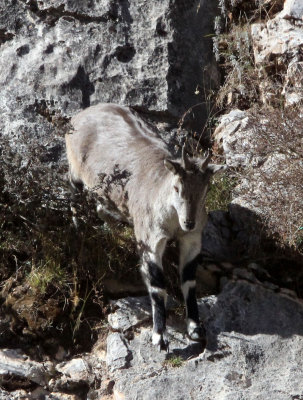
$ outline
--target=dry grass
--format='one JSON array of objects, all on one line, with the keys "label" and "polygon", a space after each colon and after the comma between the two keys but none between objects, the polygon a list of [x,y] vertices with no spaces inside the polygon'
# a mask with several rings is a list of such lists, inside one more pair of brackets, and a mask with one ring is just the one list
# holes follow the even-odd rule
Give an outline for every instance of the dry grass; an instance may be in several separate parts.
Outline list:
[{"label": "dry grass", "polygon": [[[217,60],[222,69],[224,76],[224,81],[216,97],[216,104],[219,109],[230,109],[236,107],[243,110],[250,108],[253,104],[257,104],[261,105],[264,101],[268,104],[280,106],[283,100],[282,92],[281,75],[285,71],[277,70],[275,62],[270,66],[269,70],[265,68],[258,71],[255,67],[251,34],[250,30],[252,22],[265,22],[283,9],[284,0],[220,0],[220,6],[222,15],[216,18],[215,24],[214,51]],[[287,65],[286,59],[284,64]]]},{"label": "dry grass", "polygon": [[[280,244],[289,246],[295,250],[303,253],[303,128],[303,121],[297,109],[276,109],[267,107],[250,112],[249,124],[246,128],[253,132],[250,150],[254,155],[262,160],[258,167],[245,169],[242,173],[242,179],[249,182],[248,186],[242,185],[236,194],[247,200],[262,216],[263,222],[268,228],[268,232],[277,238]],[[234,146],[241,146],[241,142]]]},{"label": "dry grass", "polygon": [[217,95],[216,100],[217,105],[220,109],[224,108],[235,107],[242,109],[248,109],[253,102],[257,102],[259,98],[259,93],[258,86],[259,80],[257,71],[255,71],[250,30],[250,25],[248,23],[240,26],[235,25],[230,29],[228,33],[221,33],[214,38],[214,49],[217,60],[224,71],[225,75],[224,83],[221,87]]}]

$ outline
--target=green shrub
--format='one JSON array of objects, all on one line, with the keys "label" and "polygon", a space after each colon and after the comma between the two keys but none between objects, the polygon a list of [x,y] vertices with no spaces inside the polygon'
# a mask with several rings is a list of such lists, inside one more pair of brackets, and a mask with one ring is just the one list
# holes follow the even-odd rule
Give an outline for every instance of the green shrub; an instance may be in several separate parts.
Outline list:
[{"label": "green shrub", "polygon": [[229,172],[224,172],[226,173],[214,177],[210,185],[210,186],[206,201],[206,206],[207,212],[218,210],[228,211],[228,206],[232,199],[232,191],[235,186],[237,181],[235,177],[231,176]]},{"label": "green shrub", "polygon": [[184,362],[183,358],[180,356],[173,355],[171,356],[165,360],[163,364],[164,366],[168,366],[174,368],[178,368],[182,366]]}]

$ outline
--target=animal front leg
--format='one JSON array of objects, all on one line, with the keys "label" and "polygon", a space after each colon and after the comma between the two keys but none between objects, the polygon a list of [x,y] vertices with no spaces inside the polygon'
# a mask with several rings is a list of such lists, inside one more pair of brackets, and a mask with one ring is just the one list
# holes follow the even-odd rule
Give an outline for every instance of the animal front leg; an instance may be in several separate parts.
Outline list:
[{"label": "animal front leg", "polygon": [[192,340],[199,341],[205,341],[205,336],[206,336],[204,327],[200,323],[199,314],[196,297],[196,272],[200,257],[199,255],[201,247],[201,234],[188,234],[180,240],[180,263],[179,268],[182,291],[186,307],[186,313],[187,331],[188,335]]},{"label": "animal front leg", "polygon": [[165,287],[165,282],[162,264],[162,256],[166,242],[160,248],[158,254],[147,252],[143,254],[141,271],[149,293],[152,305],[153,327],[153,334],[152,338],[153,344],[158,346],[160,350],[168,350],[168,341],[166,337],[166,305],[167,293]]}]

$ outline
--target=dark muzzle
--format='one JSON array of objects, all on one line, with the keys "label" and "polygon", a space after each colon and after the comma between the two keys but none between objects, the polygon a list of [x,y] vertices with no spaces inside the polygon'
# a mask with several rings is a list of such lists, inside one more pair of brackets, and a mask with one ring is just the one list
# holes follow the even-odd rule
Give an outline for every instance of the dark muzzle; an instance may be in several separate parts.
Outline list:
[{"label": "dark muzzle", "polygon": [[186,220],[188,221],[184,221],[184,224],[187,230],[193,230],[195,226],[195,222],[193,221]]}]

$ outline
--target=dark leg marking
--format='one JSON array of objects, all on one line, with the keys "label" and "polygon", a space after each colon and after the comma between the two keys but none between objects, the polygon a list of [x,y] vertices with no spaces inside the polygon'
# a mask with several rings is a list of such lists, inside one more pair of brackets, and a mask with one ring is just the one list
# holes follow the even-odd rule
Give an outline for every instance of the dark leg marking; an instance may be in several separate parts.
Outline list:
[{"label": "dark leg marking", "polygon": [[[182,285],[184,285],[184,292],[183,292],[186,304],[187,316],[188,329],[188,333],[191,339],[205,343],[206,333],[204,327],[200,325],[199,314],[196,297],[196,289],[195,285],[196,277],[196,272],[198,264],[201,262],[202,256],[199,254],[191,261],[186,264],[183,269],[181,276]],[[186,282],[193,282],[193,286],[189,286],[186,292]]]},{"label": "dark leg marking", "polygon": [[196,279],[196,272],[198,264],[202,261],[201,260],[202,257],[199,253],[194,259],[186,264],[183,269],[182,274],[182,282],[180,283],[183,283],[187,281],[192,281]]},{"label": "dark leg marking", "polygon": [[165,336],[166,324],[166,318],[165,301],[164,297],[160,294],[155,292],[150,294],[152,302],[153,308],[153,344],[157,345],[159,350],[169,351],[169,342]]},{"label": "dark leg marking", "polygon": [[196,290],[194,286],[188,290],[186,301],[187,316],[188,326],[188,334],[191,339],[197,341],[204,343],[206,346],[206,332],[204,326],[200,323],[199,318],[199,313],[196,298]]},{"label": "dark leg marking", "polygon": [[148,264],[148,269],[149,277],[148,277],[150,285],[157,288],[164,289],[165,287],[165,281],[163,272],[159,266],[155,263],[151,261],[149,261]]},{"label": "dark leg marking", "polygon": [[70,182],[71,190],[74,191],[79,192],[83,191],[84,185],[82,181],[78,181],[71,179]]},{"label": "dark leg marking", "polygon": [[163,297],[157,293],[152,293],[151,296],[154,308],[154,331],[157,333],[161,334],[165,331],[166,327],[166,317],[165,302]]},{"label": "dark leg marking", "polygon": [[151,301],[152,305],[153,317],[153,343],[159,347],[159,350],[164,350],[168,351],[168,342],[165,336],[166,324],[166,307],[165,303],[166,301],[165,280],[163,272],[161,268],[155,263],[151,261],[147,261],[147,266],[146,270],[142,270],[144,278],[148,288]]},{"label": "dark leg marking", "polygon": [[198,324],[199,322],[199,315],[197,303],[196,298],[196,289],[194,288],[190,288],[188,292],[186,301],[187,311],[187,318],[189,318],[191,319]]}]

